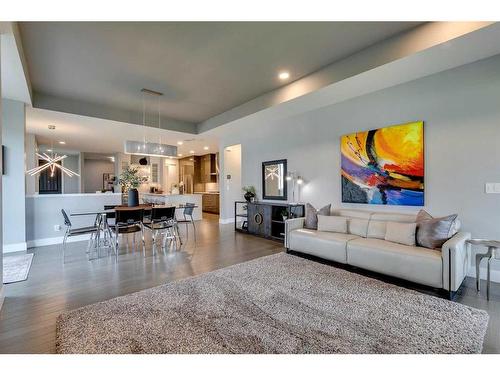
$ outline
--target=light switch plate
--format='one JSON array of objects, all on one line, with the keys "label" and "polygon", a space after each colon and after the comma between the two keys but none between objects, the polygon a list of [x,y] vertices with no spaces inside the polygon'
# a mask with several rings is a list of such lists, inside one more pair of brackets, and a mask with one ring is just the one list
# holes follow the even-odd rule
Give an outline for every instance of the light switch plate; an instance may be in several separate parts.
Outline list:
[{"label": "light switch plate", "polygon": [[500,183],[486,183],[485,186],[485,192],[488,194],[500,194]]}]

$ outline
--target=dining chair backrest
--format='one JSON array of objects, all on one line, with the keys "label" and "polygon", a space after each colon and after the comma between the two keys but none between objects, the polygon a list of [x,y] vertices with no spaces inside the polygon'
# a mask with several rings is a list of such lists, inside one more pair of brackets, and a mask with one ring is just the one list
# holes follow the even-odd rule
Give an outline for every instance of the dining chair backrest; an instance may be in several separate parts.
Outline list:
[{"label": "dining chair backrest", "polygon": [[[104,205],[104,210],[113,210],[119,205]],[[108,219],[111,219],[116,217],[116,213],[114,212],[110,212],[106,215]]]},{"label": "dining chair backrest", "polygon": [[71,221],[70,221],[69,217],[63,208],[62,210],[61,208],[61,212],[64,218],[65,225],[68,227],[71,227],[72,225]]},{"label": "dining chair backrest", "polygon": [[187,203],[184,205],[184,209],[183,214],[185,215],[192,216],[195,206],[195,204],[193,203]]},{"label": "dining chair backrest", "polygon": [[154,222],[159,222],[168,221],[174,219],[175,213],[175,207],[153,207],[151,213],[151,220]]},{"label": "dining chair backrest", "polygon": [[144,214],[144,210],[142,209],[119,209],[121,210],[116,210],[116,223],[118,224],[122,224],[129,225],[136,224],[142,222]]}]

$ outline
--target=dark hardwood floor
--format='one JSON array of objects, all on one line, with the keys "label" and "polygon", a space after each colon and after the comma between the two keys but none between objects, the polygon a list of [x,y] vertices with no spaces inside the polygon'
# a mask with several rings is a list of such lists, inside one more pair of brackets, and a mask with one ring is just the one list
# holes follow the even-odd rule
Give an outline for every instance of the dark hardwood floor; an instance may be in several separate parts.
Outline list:
[{"label": "dark hardwood floor", "polygon": [[[61,246],[49,246],[30,249],[35,255],[28,280],[22,282],[6,285],[6,298],[0,314],[0,353],[53,353],[55,349],[55,325],[57,316],[62,312],[159,285],[166,282],[200,274],[263,256],[283,251],[281,243],[233,232],[233,225],[219,225],[217,216],[207,214],[197,226],[197,240],[195,245],[192,236],[180,250],[153,255],[149,240],[145,257],[138,248],[134,254],[131,242],[128,251],[123,245],[116,263],[113,257],[90,261],[86,260],[85,243],[80,242],[68,244],[68,256],[66,264],[61,263]],[[500,353],[500,285],[494,285],[491,300],[487,302],[483,294],[479,295],[475,292],[474,280],[468,279],[459,293],[456,301],[488,311],[490,315],[490,322],[484,346],[484,353]]]}]

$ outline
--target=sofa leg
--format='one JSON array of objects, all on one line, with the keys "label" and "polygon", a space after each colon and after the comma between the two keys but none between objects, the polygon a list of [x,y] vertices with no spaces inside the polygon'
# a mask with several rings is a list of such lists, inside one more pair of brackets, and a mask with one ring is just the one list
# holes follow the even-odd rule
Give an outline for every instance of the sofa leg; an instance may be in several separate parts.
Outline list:
[{"label": "sofa leg", "polygon": [[454,301],[456,297],[457,293],[455,290],[455,292],[451,291],[448,291],[448,298],[450,301]]}]

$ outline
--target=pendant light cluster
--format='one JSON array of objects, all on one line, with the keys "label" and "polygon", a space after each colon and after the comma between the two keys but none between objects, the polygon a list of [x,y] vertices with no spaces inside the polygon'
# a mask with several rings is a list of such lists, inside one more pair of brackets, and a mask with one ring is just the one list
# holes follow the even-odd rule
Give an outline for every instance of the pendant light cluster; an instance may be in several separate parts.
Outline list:
[{"label": "pendant light cluster", "polygon": [[[44,160],[46,163],[40,166],[30,169],[25,173],[31,176],[34,176],[48,169],[50,170],[50,177],[54,177],[56,169],[59,169],[69,177],[80,176],[79,174],[59,164],[63,159],[67,158],[67,155],[59,155],[53,152],[53,143],[51,139],[51,150],[50,155],[46,153],[36,153],[39,159]],[[53,125],[49,125],[48,128],[50,130],[55,130],[56,127]]]},{"label": "pendant light cluster", "polygon": [[[132,154],[148,156],[165,157],[172,157],[177,156],[177,146],[174,146],[162,143],[161,135],[159,136],[158,143],[154,142],[148,142],[146,139],[146,97],[152,97],[156,98],[157,104],[158,128],[160,131],[161,127],[161,119],[160,102],[162,93],[145,88],[141,89],[143,118],[142,124],[144,133],[142,142],[127,140],[124,145],[124,152],[127,154]],[[147,165],[148,162],[146,157],[139,159],[139,165]]]}]

